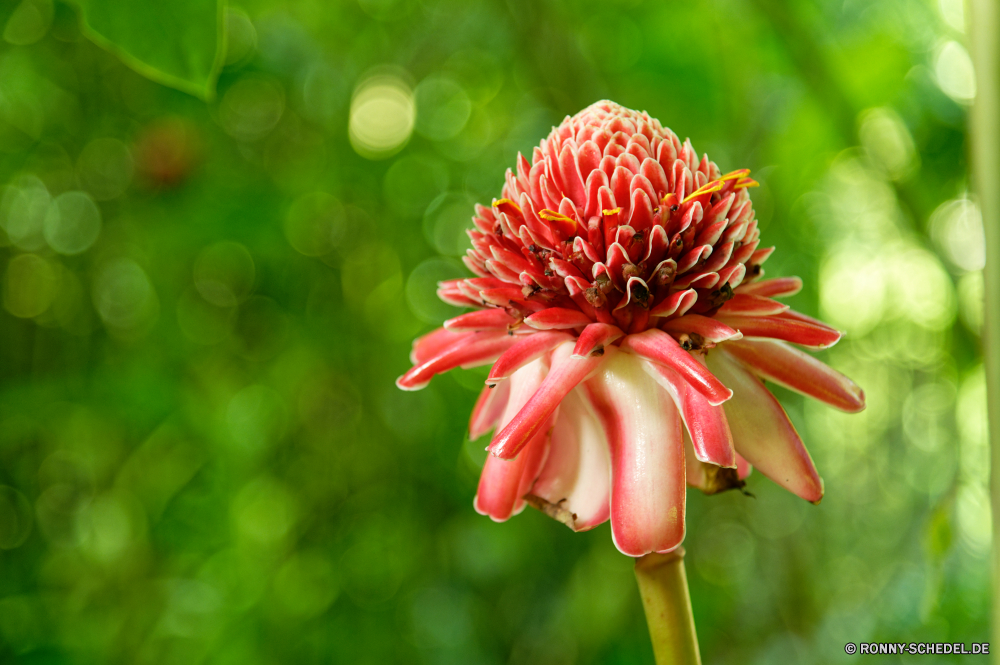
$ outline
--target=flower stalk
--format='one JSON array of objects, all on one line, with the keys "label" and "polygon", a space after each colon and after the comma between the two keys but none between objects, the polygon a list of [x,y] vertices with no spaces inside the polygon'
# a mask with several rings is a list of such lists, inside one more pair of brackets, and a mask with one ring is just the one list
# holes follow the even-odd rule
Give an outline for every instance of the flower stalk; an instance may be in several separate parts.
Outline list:
[{"label": "flower stalk", "polygon": [[657,665],[700,665],[701,661],[684,564],[684,549],[679,547],[672,552],[663,554],[651,553],[636,559],[635,570]]},{"label": "flower stalk", "polygon": [[[993,601],[992,634],[994,643],[1000,641],[1000,9],[995,0],[972,0],[971,5],[971,18],[969,22],[973,60],[976,74],[977,94],[970,118],[970,135],[972,179],[981,209],[985,233],[986,250],[983,346],[987,384],[991,453],[991,498],[993,533]],[[994,655],[994,663],[1000,663],[1000,655]]]}]

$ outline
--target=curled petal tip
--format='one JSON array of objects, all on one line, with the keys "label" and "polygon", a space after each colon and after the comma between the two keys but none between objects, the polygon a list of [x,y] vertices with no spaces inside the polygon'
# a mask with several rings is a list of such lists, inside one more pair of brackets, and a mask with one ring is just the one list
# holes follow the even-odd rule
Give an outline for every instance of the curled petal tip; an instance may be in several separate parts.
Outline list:
[{"label": "curled petal tip", "polygon": [[407,381],[407,375],[405,374],[396,379],[395,384],[399,389],[406,391],[416,391],[426,387],[427,383],[417,384],[413,384]]},{"label": "curled petal tip", "polygon": [[725,391],[718,394],[712,397],[709,397],[708,400],[709,404],[713,406],[719,406],[731,399],[733,396],[733,391],[727,388]]}]

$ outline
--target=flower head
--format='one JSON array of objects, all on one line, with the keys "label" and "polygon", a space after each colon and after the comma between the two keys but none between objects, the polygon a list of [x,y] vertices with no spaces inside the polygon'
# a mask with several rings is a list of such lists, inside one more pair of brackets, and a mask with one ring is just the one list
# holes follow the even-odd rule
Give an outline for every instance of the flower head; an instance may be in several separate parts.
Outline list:
[{"label": "flower head", "polygon": [[616,547],[632,556],[673,550],[683,539],[686,483],[710,493],[740,485],[752,467],[806,500],[819,501],[824,485],[794,427],[762,378],[851,412],[864,409],[864,394],[853,382],[797,348],[824,348],[838,341],[841,333],[772,299],[793,294],[802,287],[799,278],[763,279],[762,265],[774,248],[762,248],[748,188],[756,186],[746,169],[725,173],[652,117],[603,100],[564,120],[527,159],[519,154],[516,171],[508,170],[501,197],[491,207],[477,206],[466,265],[477,277],[440,283],[439,296],[448,303],[476,310],[447,321],[443,327],[415,341],[411,358],[415,366],[396,382],[404,390],[422,389],[435,374],[457,367],[493,366],[470,420],[470,436],[477,437],[496,427],[475,500],[476,510],[500,522],[531,504],[576,530],[588,530],[610,518]]}]

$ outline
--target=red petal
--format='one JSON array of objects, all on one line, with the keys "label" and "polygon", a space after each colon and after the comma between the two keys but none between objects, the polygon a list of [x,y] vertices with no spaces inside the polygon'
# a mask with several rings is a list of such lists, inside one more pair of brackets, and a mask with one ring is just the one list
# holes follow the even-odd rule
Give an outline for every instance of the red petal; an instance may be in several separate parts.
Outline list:
[{"label": "red petal", "polygon": [[726,351],[757,375],[792,390],[819,400],[846,412],[858,412],[865,408],[864,392],[851,380],[815,358],[783,342],[768,340],[743,340],[726,346]]},{"label": "red petal", "polygon": [[491,330],[506,330],[520,321],[503,309],[491,308],[461,315],[444,322],[444,327],[449,330],[457,332]]},{"label": "red petal", "polygon": [[783,340],[811,348],[826,348],[836,343],[841,337],[841,333],[822,324],[787,318],[783,315],[760,317],[725,315],[719,314],[718,320],[743,333],[744,337],[770,338]]},{"label": "red petal", "polygon": [[697,292],[693,289],[690,289],[682,291],[678,291],[672,294],[665,300],[650,311],[650,316],[657,317],[668,317],[677,314],[681,315],[692,307],[697,300]]},{"label": "red petal", "polygon": [[580,311],[566,308],[549,307],[527,317],[524,322],[533,328],[540,330],[569,329],[587,325],[593,322],[587,315]]},{"label": "red petal", "polygon": [[495,455],[504,459],[512,459],[540,432],[565,396],[604,361],[602,356],[581,357],[572,355],[572,342],[565,342],[553,352],[552,367],[540,386],[523,407],[494,438],[488,449]]},{"label": "red petal", "polygon": [[736,449],[746,460],[775,482],[808,501],[817,502],[823,497],[823,484],[808,453],[795,429],[779,403],[760,381],[723,351],[716,350],[707,356],[710,368],[733,389],[734,396],[724,407],[731,429]]},{"label": "red petal", "polygon": [[409,360],[415,365],[421,365],[450,347],[470,337],[471,333],[464,333],[454,332],[441,327],[414,340]]},{"label": "red petal", "polygon": [[768,316],[786,311],[789,307],[784,304],[763,296],[752,295],[741,292],[735,294],[731,299],[724,303],[718,311],[723,315],[733,314],[737,315]]},{"label": "red petal", "polygon": [[623,336],[623,331],[616,326],[605,323],[592,323],[582,331],[577,341],[573,352],[574,356],[584,357],[589,356],[599,351],[598,356],[604,352],[605,347]]},{"label": "red petal", "polygon": [[708,342],[715,344],[726,341],[742,339],[742,334],[715,319],[695,314],[690,314],[667,321],[662,324],[662,330],[673,333],[694,333],[702,337]]},{"label": "red petal", "polygon": [[718,405],[732,397],[732,392],[725,386],[706,368],[696,360],[686,351],[667,333],[658,329],[649,329],[641,333],[627,336],[621,344],[622,350],[628,350],[646,359],[666,366],[676,371],[697,390],[707,398],[711,404]]},{"label": "red petal", "polygon": [[487,379],[487,383],[495,383],[508,378],[517,370],[534,360],[547,354],[562,342],[574,339],[567,333],[553,331],[534,333],[521,337],[497,359],[492,368]]},{"label": "red petal", "polygon": [[705,397],[695,390],[673,370],[656,363],[644,362],[643,369],[649,374],[669,393],[680,411],[691,440],[697,460],[733,469],[736,465],[736,461],[732,435],[722,405],[712,406]]},{"label": "red petal", "polygon": [[778,278],[766,279],[755,282],[743,284],[739,287],[739,293],[767,297],[784,297],[794,295],[802,289],[803,284],[801,278],[795,277],[780,277]]},{"label": "red petal", "polygon": [[589,530],[610,518],[610,489],[611,465],[607,439],[586,398],[577,390],[573,390],[563,399],[552,431],[549,455],[531,493],[547,501],[547,512],[577,531]]},{"label": "red petal", "polygon": [[610,445],[612,474],[611,513],[613,539],[619,550],[630,556],[638,557],[650,552],[672,551],[682,542],[684,534],[685,488],[685,466],[682,423],[676,408],[667,394],[645,374],[638,359],[629,354],[612,352],[599,372],[585,384],[587,391]]},{"label": "red petal", "polygon": [[505,410],[510,395],[510,382],[505,381],[494,387],[484,387],[475,405],[470,418],[469,429],[469,436],[470,440],[478,439],[496,426]]},{"label": "red petal", "polygon": [[[529,490],[541,468],[548,447],[547,426],[528,445],[521,455],[512,460],[503,460],[492,455],[488,456],[480,479],[474,506],[478,513],[490,516],[494,521],[504,521],[524,507],[523,497]],[[547,370],[545,359],[539,359],[519,370],[511,378],[511,395],[501,421],[502,425],[514,417],[542,382]]]},{"label": "red petal", "polygon": [[470,337],[458,344],[451,346],[426,362],[413,368],[396,381],[397,387],[404,390],[418,390],[426,386],[434,376],[457,367],[469,368],[493,363],[504,351],[515,343],[516,338],[503,331],[499,332],[489,332],[469,333]]}]

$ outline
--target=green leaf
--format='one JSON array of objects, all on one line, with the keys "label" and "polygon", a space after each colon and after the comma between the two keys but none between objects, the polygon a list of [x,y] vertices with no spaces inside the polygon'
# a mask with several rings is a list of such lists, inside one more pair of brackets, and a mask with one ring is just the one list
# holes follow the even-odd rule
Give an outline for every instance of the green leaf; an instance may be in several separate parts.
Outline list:
[{"label": "green leaf", "polygon": [[117,56],[128,66],[149,79],[208,100],[214,96],[216,78],[225,58],[225,41],[224,22],[225,0],[78,0],[81,9],[82,31],[86,37]]}]

